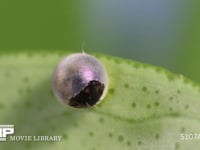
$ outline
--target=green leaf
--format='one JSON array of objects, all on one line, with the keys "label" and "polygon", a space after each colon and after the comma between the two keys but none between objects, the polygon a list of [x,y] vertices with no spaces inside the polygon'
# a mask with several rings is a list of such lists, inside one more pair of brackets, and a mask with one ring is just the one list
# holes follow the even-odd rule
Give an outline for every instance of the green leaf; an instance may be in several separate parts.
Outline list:
[{"label": "green leaf", "polygon": [[195,149],[200,146],[200,142],[198,139],[182,140],[181,137],[191,133],[200,133],[200,87],[181,75],[176,75],[160,68],[132,61],[104,55],[96,55],[107,69],[109,77],[109,89],[106,97],[100,104],[93,108],[89,109],[77,109],[61,105],[55,98],[51,89],[51,81],[52,73],[56,65],[64,55],[55,53],[45,53],[31,53],[1,54],[0,59],[0,124],[15,124],[15,136],[26,135],[39,136],[46,135],[50,136],[61,135],[63,139],[59,142],[35,142],[19,141],[11,142],[8,135],[8,142],[0,142],[1,149],[46,149],[97,150],[103,150],[107,149],[114,150],[120,150],[124,149],[129,150],[182,150]]}]

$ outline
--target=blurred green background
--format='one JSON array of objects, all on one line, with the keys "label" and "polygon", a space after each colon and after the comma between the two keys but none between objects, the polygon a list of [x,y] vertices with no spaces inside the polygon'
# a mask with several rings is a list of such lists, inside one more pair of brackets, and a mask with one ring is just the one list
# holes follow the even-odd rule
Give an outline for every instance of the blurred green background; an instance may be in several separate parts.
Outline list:
[{"label": "blurred green background", "polygon": [[200,2],[196,0],[175,0],[128,0],[124,1],[120,0],[72,0],[74,1],[60,0],[55,1],[49,0],[0,0],[0,52],[32,51],[49,51],[53,50],[60,51],[81,51],[83,40],[85,44],[84,50],[89,53],[94,52],[103,53],[133,59],[144,62],[165,67],[177,73],[181,73],[194,80],[200,83],[200,6]]}]

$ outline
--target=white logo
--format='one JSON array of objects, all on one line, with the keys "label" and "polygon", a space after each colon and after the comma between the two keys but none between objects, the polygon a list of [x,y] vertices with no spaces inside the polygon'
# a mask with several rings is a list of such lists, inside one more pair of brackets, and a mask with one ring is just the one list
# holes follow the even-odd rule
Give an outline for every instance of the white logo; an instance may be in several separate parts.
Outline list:
[{"label": "white logo", "polygon": [[[41,141],[44,142],[57,142],[61,141],[62,137],[63,136],[58,136],[54,135],[50,136],[44,135],[38,136],[34,135],[36,136],[20,135],[12,135],[10,134],[14,134],[14,125],[0,125],[0,142],[4,141],[19,142],[25,141],[30,142],[30,141],[37,142]],[[9,135],[10,135],[8,139],[7,136]]]},{"label": "white logo", "polygon": [[0,125],[0,141],[6,141],[6,139],[7,135],[14,134],[14,125]]}]

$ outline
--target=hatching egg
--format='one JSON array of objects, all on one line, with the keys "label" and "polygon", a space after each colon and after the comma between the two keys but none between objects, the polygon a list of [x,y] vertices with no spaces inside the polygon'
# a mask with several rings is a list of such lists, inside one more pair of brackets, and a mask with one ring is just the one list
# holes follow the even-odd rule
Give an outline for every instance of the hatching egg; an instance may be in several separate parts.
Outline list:
[{"label": "hatching egg", "polygon": [[58,100],[59,100],[65,104],[73,107],[80,108],[87,108],[93,106],[97,104],[105,97],[108,87],[108,78],[106,70],[102,64],[98,59],[91,55],[84,53],[76,53],[68,56],[61,60],[61,61],[57,66],[53,74],[53,91]]}]

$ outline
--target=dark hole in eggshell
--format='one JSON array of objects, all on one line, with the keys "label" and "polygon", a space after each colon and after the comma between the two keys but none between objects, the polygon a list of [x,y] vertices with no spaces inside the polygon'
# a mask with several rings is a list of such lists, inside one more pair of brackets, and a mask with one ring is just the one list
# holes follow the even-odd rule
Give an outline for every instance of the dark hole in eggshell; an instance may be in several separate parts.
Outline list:
[{"label": "dark hole in eggshell", "polygon": [[91,81],[90,81],[88,85],[78,94],[70,99],[68,103],[70,106],[78,108],[85,108],[93,106],[100,100],[100,98],[102,95],[105,87],[104,84],[103,84],[98,81],[93,81],[95,80]]}]

